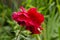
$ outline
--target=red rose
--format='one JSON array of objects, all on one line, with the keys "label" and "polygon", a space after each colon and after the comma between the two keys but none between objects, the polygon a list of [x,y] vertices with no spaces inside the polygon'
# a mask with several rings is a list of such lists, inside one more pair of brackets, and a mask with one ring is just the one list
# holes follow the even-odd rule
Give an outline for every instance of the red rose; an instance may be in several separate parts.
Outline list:
[{"label": "red rose", "polygon": [[41,24],[44,20],[44,16],[40,13],[38,12],[36,8],[30,8],[27,12],[23,7],[19,8],[22,10],[19,12],[14,12],[12,16],[12,18],[16,21],[17,21],[18,24],[26,27],[26,30],[28,30],[32,32],[32,34],[39,34],[42,29]]}]

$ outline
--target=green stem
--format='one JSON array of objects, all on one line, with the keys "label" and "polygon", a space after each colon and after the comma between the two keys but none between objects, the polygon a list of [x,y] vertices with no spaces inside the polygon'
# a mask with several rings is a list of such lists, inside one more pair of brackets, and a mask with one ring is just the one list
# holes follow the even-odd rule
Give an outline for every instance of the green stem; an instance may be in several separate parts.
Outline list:
[{"label": "green stem", "polygon": [[59,35],[58,33],[59,36],[59,40],[60,40],[60,27],[58,27],[58,31]]},{"label": "green stem", "polygon": [[22,27],[21,27],[16,36],[16,40],[18,40],[18,38],[22,30]]},{"label": "green stem", "polygon": [[18,40],[19,35],[21,31],[19,31],[17,37],[16,35],[16,40]]},{"label": "green stem", "polygon": [[36,38],[37,40],[41,40],[39,35],[37,33]]}]

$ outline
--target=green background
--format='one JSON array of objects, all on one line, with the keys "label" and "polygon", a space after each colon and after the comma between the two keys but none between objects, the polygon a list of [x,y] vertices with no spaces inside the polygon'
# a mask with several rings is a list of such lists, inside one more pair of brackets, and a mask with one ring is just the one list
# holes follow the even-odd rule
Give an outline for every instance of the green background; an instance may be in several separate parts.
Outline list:
[{"label": "green background", "polygon": [[[44,29],[40,35],[41,40],[60,40],[60,0],[0,0],[0,40],[13,40],[15,37],[17,33],[17,32],[20,28],[18,24],[12,20],[11,16],[13,11],[18,11],[20,6],[22,6],[26,9],[30,8],[31,7],[36,7],[38,10],[40,12],[44,15],[45,19],[43,24],[42,25],[42,26]],[[17,40],[34,40],[36,39],[31,39],[31,37],[27,36],[26,38],[26,35],[30,35],[25,33],[27,32],[24,32],[19,35],[22,35],[18,38],[21,38]],[[27,38],[29,39],[24,39]],[[33,37],[32,36],[32,38],[33,38]]]}]

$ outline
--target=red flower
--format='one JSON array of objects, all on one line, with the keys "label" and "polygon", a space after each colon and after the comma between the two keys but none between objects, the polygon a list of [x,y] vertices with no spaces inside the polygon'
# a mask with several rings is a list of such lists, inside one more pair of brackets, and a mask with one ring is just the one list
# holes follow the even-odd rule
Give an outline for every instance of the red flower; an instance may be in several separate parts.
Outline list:
[{"label": "red flower", "polygon": [[17,21],[18,24],[26,27],[26,30],[28,30],[32,32],[32,34],[39,34],[40,33],[42,29],[41,24],[44,20],[44,16],[40,13],[38,12],[36,8],[30,8],[27,12],[23,7],[19,8],[22,10],[18,12],[14,12],[12,16],[12,18],[16,21]]}]

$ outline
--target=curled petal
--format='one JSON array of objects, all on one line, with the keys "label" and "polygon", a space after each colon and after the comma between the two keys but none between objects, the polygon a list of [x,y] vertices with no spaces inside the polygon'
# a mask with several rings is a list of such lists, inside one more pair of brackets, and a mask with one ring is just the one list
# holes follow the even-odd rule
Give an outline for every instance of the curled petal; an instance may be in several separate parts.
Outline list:
[{"label": "curled petal", "polygon": [[23,26],[27,28],[25,29],[31,31],[32,34],[40,34],[42,32],[40,31],[44,29],[41,27],[41,24],[44,20],[44,16],[40,13],[38,12],[36,8],[31,8],[27,11],[22,7],[20,7],[21,11],[15,12],[13,12],[12,16],[13,20],[15,20],[18,24]]}]

